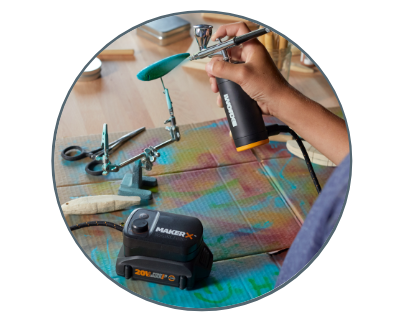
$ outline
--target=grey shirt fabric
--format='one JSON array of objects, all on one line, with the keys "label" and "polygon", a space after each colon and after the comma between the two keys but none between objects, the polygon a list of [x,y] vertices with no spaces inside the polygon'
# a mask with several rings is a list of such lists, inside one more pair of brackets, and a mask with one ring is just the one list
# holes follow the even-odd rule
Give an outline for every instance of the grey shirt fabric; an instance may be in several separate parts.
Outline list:
[{"label": "grey shirt fabric", "polygon": [[328,180],[325,186],[315,202],[307,217],[302,227],[297,235],[288,252],[281,269],[275,287],[279,286],[294,276],[309,262],[320,249],[330,235],[337,222],[342,211],[348,188],[350,172],[350,155],[347,156],[336,169]]}]

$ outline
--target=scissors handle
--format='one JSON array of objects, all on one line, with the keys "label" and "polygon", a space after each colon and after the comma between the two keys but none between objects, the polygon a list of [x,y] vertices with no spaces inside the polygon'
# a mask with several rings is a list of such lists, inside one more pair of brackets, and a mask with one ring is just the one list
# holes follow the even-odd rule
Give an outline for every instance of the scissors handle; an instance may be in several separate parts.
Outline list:
[{"label": "scissors handle", "polygon": [[[86,173],[87,173],[93,176],[101,176],[103,171],[101,166],[103,163],[102,161],[94,160],[90,162],[85,168]],[[95,170],[95,167],[98,165],[100,165],[100,169],[99,170]]]},{"label": "scissors handle", "polygon": [[[101,156],[105,153],[102,147],[101,147],[91,151],[85,151],[82,147],[78,146],[70,146],[61,151],[61,155],[63,159],[70,161],[74,161],[82,159],[88,157],[94,160],[97,156]],[[109,154],[111,154],[117,149],[125,142],[130,139],[134,136],[140,133],[145,130],[145,126],[137,130],[133,131],[110,143],[109,144]],[[95,166],[100,164],[93,161],[87,166],[86,172],[92,175],[101,175],[103,171],[96,171],[92,170]],[[72,150],[79,154],[73,155],[68,155]]]},{"label": "scissors handle", "polygon": [[[79,146],[70,146],[61,151],[61,155],[63,159],[70,161],[74,161],[82,159],[90,155]],[[71,151],[79,151],[80,153],[76,155],[72,156],[67,154]]]}]

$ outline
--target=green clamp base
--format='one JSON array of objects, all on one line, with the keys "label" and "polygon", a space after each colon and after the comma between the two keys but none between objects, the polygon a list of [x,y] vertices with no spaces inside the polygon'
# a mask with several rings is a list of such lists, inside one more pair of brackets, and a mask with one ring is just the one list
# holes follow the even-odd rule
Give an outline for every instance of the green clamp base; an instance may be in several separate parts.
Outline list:
[{"label": "green clamp base", "polygon": [[139,196],[143,200],[152,200],[152,192],[149,190],[141,189],[144,187],[153,187],[157,186],[157,179],[153,177],[142,176],[142,168],[141,161],[139,160],[134,163],[133,168],[133,173],[129,173],[125,175],[120,186],[118,191],[118,195],[125,196]]}]

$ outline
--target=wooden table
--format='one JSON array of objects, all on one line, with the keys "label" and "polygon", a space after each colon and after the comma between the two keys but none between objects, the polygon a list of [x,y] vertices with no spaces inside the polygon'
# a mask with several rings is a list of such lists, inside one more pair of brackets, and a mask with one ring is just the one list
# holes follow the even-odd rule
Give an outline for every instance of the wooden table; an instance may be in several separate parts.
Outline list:
[{"label": "wooden table", "polygon": [[[135,29],[120,38],[110,45],[107,49],[121,49],[132,48],[136,51],[132,60],[103,61],[101,78],[88,82],[77,82],[72,91],[65,105],[57,131],[57,138],[70,137],[101,133],[103,124],[107,122],[109,132],[131,131],[142,126],[148,128],[161,127],[169,116],[162,86],[160,81],[141,82],[136,78],[136,74],[148,65],[168,56],[179,53],[186,52],[192,42],[193,38],[189,37],[178,42],[164,47],[159,46],[146,39],[137,36]],[[165,85],[169,90],[177,120],[178,125],[213,120],[225,117],[224,111],[216,106],[216,95],[210,89],[208,77],[204,71],[178,68],[163,78]],[[314,74],[305,74],[291,71],[289,82],[296,88],[307,96],[328,108],[340,106],[331,88],[321,73],[317,70]],[[179,15],[183,18],[191,22],[192,26],[197,24],[206,22],[212,24],[216,28],[222,24],[215,21],[205,21],[199,13]],[[294,56],[292,61],[298,61],[299,56]]]}]

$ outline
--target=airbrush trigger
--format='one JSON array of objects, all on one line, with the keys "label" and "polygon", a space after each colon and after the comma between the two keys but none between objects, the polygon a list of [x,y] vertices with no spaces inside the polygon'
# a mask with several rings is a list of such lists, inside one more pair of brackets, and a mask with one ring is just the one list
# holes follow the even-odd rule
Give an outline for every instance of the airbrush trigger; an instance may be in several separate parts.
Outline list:
[{"label": "airbrush trigger", "polygon": [[[223,60],[229,62],[229,56],[227,52],[227,49],[222,49],[222,50],[214,54],[215,55],[221,55],[223,56]],[[222,44],[222,42],[220,38],[215,39],[218,41],[219,41],[220,44]]]}]

